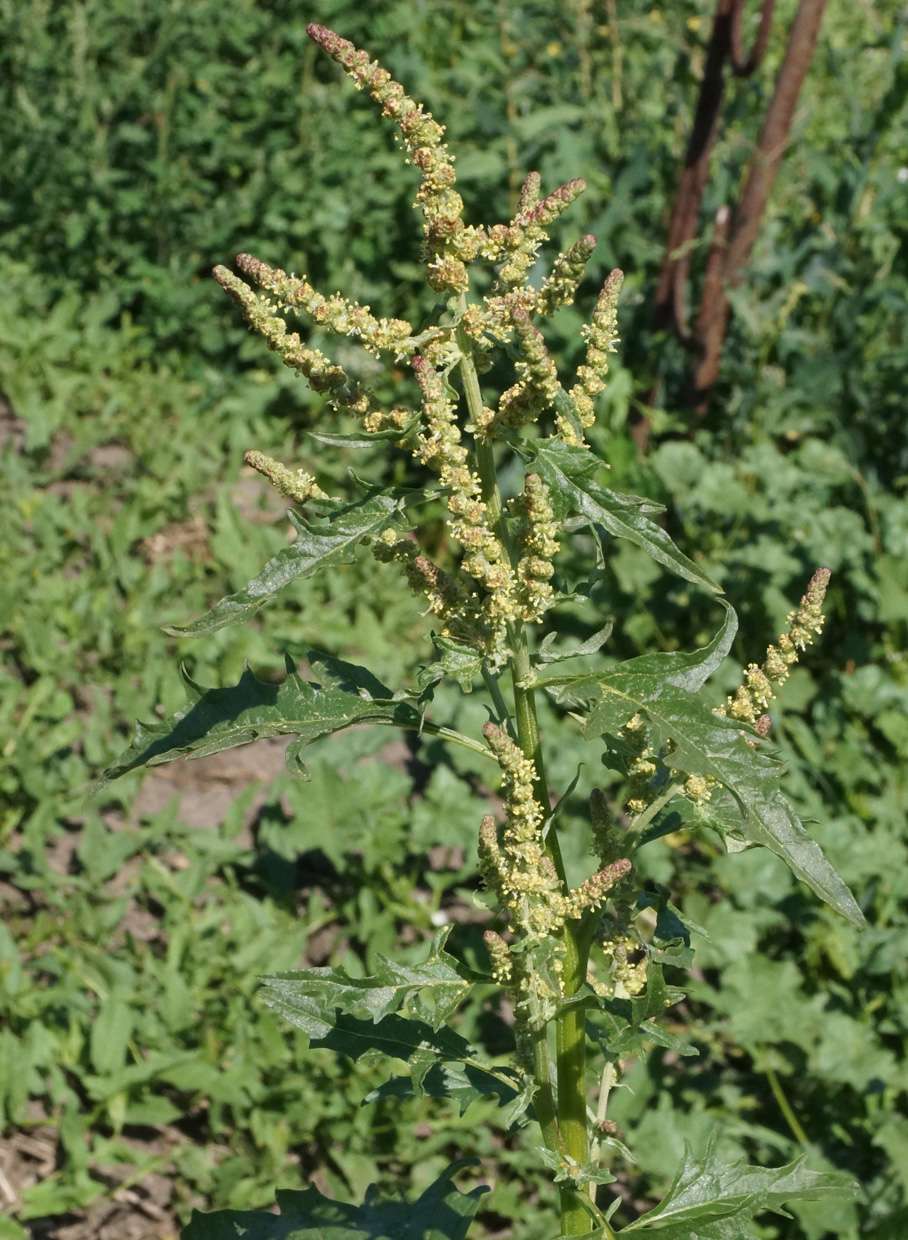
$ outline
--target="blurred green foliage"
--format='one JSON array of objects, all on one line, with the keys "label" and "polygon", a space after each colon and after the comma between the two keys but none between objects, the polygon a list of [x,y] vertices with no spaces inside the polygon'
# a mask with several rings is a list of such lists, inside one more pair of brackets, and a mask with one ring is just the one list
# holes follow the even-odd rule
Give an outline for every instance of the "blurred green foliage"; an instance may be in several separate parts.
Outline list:
[{"label": "blurred green foliage", "polygon": [[[420,947],[441,904],[470,906],[480,789],[469,759],[447,766],[436,743],[420,746],[429,784],[360,761],[379,744],[357,733],[321,752],[307,786],[282,778],[270,785],[251,838],[241,832],[245,797],[217,830],[187,827],[169,807],[130,821],[131,788],[86,811],[86,783],[121,746],[126,719],[180,706],[179,657],[204,684],[236,680],[245,658],[262,674],[312,645],[362,658],[392,683],[411,671],[426,629],[388,569],[366,562],[300,584],[253,628],[174,644],[156,626],[184,621],[245,580],[286,538],[280,508],[239,469],[243,450],[253,446],[316,470],[320,481],[410,467],[319,445],[305,435],[316,403],[248,334],[206,271],[245,249],[394,315],[432,302],[419,280],[413,173],[332,65],[308,44],[297,5],[170,0],[0,3],[0,255],[0,387],[12,410],[1,419],[0,899],[0,1113],[11,1127],[50,1122],[60,1129],[60,1167],[19,1206],[22,1220],[83,1208],[109,1191],[96,1167],[137,1163],[123,1136],[157,1127],[170,1137],[141,1164],[174,1174],[177,1206],[259,1207],[318,1168],[326,1190],[358,1199],[369,1181],[421,1184],[477,1139],[497,1193],[479,1217],[489,1234],[513,1217],[528,1240],[549,1235],[491,1107],[461,1117],[423,1101],[358,1108],[380,1079],[374,1068],[313,1051],[254,999],[255,974],[291,967],[330,928],[335,960],[363,971],[377,952]],[[306,13],[369,49],[447,124],[469,213],[483,221],[508,217],[525,170],[538,168],[547,187],[583,174],[590,189],[558,227],[600,238],[584,301],[612,265],[626,269],[621,356],[602,404],[595,444],[612,465],[612,485],[664,500],[670,533],[722,583],[743,621],[735,656],[758,660],[819,563],[834,569],[827,631],[775,711],[773,733],[790,766],[789,788],[869,917],[861,935],[823,910],[768,854],[718,855],[680,835],[652,859],[653,874],[711,938],[696,944],[699,976],[687,1011],[701,1059],[636,1064],[613,1112],[641,1161],[637,1172],[615,1168],[633,1201],[659,1193],[682,1148],[718,1128],[726,1155],[782,1163],[807,1139],[816,1165],[847,1168],[864,1184],[864,1200],[766,1224],[766,1240],[899,1240],[908,1228],[908,967],[908,786],[908,447],[902,397],[908,303],[905,239],[906,16],[897,0],[831,1],[749,277],[739,292],[712,410],[700,421],[684,405],[684,353],[648,329],[652,293],[708,33],[709,5],[690,0],[660,10],[640,0],[563,3],[315,0]],[[613,557],[602,601],[620,655],[701,644],[717,619],[709,602],[628,549]],[[735,196],[781,56],[792,0],[780,4],[769,57],[755,80],[730,85],[706,211]],[[562,310],[549,344],[568,366],[578,353],[578,313]],[[626,424],[653,389],[651,452],[638,460]],[[497,1013],[478,1009],[465,1018],[493,1054],[508,1035]],[[580,745],[566,728],[551,774],[565,786],[575,771]],[[425,854],[444,842],[454,869],[425,869]],[[472,926],[463,925],[461,950],[476,951]]]}]

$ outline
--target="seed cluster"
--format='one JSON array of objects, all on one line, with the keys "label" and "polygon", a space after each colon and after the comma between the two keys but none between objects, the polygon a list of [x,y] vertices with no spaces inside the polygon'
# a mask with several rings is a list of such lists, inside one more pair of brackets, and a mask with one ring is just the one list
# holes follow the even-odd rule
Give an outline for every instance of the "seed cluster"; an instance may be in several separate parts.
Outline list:
[{"label": "seed cluster", "polygon": [[750,664],[745,671],[743,683],[717,712],[753,725],[765,736],[769,726],[769,717],[764,713],[775,695],[772,686],[782,684],[789,676],[791,667],[798,661],[799,653],[812,643],[815,635],[821,633],[824,621],[823,604],[831,574],[829,568],[820,568],[815,572],[797,609],[790,612],[786,620],[787,629],[778,637],[778,645],[769,645],[763,665]]},{"label": "seed cluster", "polygon": [[[600,293],[591,323],[583,328],[581,333],[587,343],[586,360],[578,369],[578,380],[569,395],[578,411],[581,427],[588,428],[595,422],[595,398],[606,388],[605,380],[608,370],[608,354],[617,352],[617,306],[623,279],[622,272],[615,270],[607,279]],[[559,418],[555,424],[568,443],[581,441],[574,428],[565,418]]]},{"label": "seed cluster", "polygon": [[508,918],[508,930],[514,941],[509,945],[493,931],[486,934],[495,978],[514,991],[518,1025],[530,1029],[539,1028],[554,1016],[562,994],[561,979],[565,949],[561,936],[565,923],[602,907],[610,891],[630,869],[630,861],[616,857],[576,888],[566,891],[545,848],[543,832],[546,812],[535,796],[535,766],[499,726],[488,722],[482,730],[502,770],[506,825],[500,841],[494,816],[485,815],[480,829],[479,846],[480,870],[486,885],[495,893]]},{"label": "seed cluster", "polygon": [[303,505],[312,499],[329,499],[326,493],[318,486],[314,477],[302,470],[293,470],[272,458],[258,451],[247,451],[244,456],[245,463],[268,479],[279,493],[286,498]]},{"label": "seed cluster", "polygon": [[538,475],[531,473],[525,477],[524,491],[510,505],[511,514],[520,518],[516,528],[518,555],[515,608],[517,616],[526,623],[538,622],[553,603],[554,592],[551,583],[554,572],[553,560],[558,550],[558,527],[551,504],[549,488]]},{"label": "seed cluster", "polygon": [[644,718],[637,712],[620,730],[621,737],[634,753],[628,763],[629,783],[627,805],[629,812],[636,815],[643,813],[656,797],[657,789],[654,779],[659,770],[658,757],[650,742],[648,726]]},{"label": "seed cluster", "polygon": [[[422,174],[415,201],[424,216],[424,255],[429,285],[449,296],[449,321],[416,334],[409,321],[376,317],[369,308],[339,294],[323,295],[307,280],[243,253],[236,264],[252,284],[222,266],[213,273],[274,351],[327,400],[328,407],[360,417],[367,433],[394,433],[397,444],[435,472],[446,501],[449,535],[462,554],[459,569],[446,574],[409,541],[386,537],[371,546],[376,557],[399,563],[411,588],[425,595],[444,635],[479,650],[493,671],[513,653],[509,627],[540,620],[553,601],[553,560],[558,548],[558,531],[544,484],[532,476],[511,508],[517,526],[512,546],[492,520],[462,430],[486,442],[548,415],[565,441],[579,445],[594,417],[594,401],[604,387],[608,358],[616,343],[615,313],[623,275],[616,270],[607,278],[590,325],[583,329],[587,355],[569,392],[561,384],[538,322],[573,300],[595,248],[595,237],[584,236],[556,258],[549,275],[535,288],[528,279],[549,228],[584,189],[583,180],[572,180],[543,197],[539,173],[528,174],[512,221],[487,228],[466,226],[452,158],[444,142],[444,128],[365,52],[321,25],[310,25],[307,32],[394,121],[407,156]],[[355,339],[371,354],[410,363],[420,390],[420,408],[382,409],[370,391],[287,325],[286,314],[303,313],[320,330]],[[447,376],[466,364],[485,374],[494,344],[508,346],[515,358],[515,382],[494,402],[484,403],[467,428]],[[467,301],[469,265],[481,259],[498,267],[491,291],[480,303]],[[272,472],[274,483],[289,497],[315,497],[314,481]]]},{"label": "seed cluster", "polygon": [[467,227],[462,219],[463,201],[454,188],[456,177],[453,159],[443,141],[445,130],[393,80],[390,74],[351,43],[323,26],[311,23],[306,31],[350,76],[357,88],[366,89],[385,115],[395,122],[410,160],[423,173],[416,200],[423,213],[428,282],[437,291],[464,292],[469,284],[466,264],[476,258],[486,239],[485,230]]}]

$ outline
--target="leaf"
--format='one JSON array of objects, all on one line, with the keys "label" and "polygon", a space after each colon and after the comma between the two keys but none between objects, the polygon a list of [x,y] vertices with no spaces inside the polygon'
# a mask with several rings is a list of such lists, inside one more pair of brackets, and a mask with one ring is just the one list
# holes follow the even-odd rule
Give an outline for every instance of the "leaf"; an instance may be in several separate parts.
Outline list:
[{"label": "leaf", "polygon": [[[310,660],[324,669],[323,683],[303,680],[290,657],[286,658],[288,677],[280,684],[258,680],[248,668],[235,686],[219,689],[203,689],[183,671],[191,699],[188,705],[165,720],[151,724],[137,723],[134,741],[104,773],[93,789],[94,795],[114,779],[141,766],[157,766],[182,757],[201,757],[270,736],[295,735],[300,739],[288,750],[287,761],[292,774],[300,750],[316,739],[362,722],[418,729],[420,716],[410,704],[394,699],[392,693],[364,669],[310,651]],[[381,695],[377,698],[370,696],[370,690]]]},{"label": "leaf", "polygon": [[372,432],[362,432],[346,434],[311,430],[307,432],[316,441],[330,445],[354,448],[366,448],[378,443],[391,441],[396,443],[406,438],[420,422],[420,415],[415,415],[401,428],[393,428]]},{"label": "leaf", "polygon": [[[621,664],[620,671],[629,672],[633,680],[647,683],[650,688],[661,685],[672,687],[694,694],[701,689],[709,677],[721,664],[729,653],[738,629],[737,615],[724,598],[718,598],[725,611],[723,623],[711,641],[705,646],[693,652],[661,652],[637,657]],[[572,677],[545,677],[536,681],[539,686],[556,690],[559,702],[586,703],[596,696],[597,688],[609,672],[589,676],[584,674]]]},{"label": "leaf", "polygon": [[667,533],[650,518],[664,509],[641,497],[618,494],[600,485],[594,478],[602,464],[589,449],[567,444],[553,437],[534,444],[530,467],[538,472],[550,489],[555,518],[562,521],[574,515],[590,526],[602,525],[612,536],[628,539],[642,548],[655,560],[680,576],[714,593],[722,593],[721,588],[677,548]]},{"label": "leaf", "polygon": [[[710,646],[692,656],[661,654],[643,656],[595,677],[553,678],[539,682],[561,694],[559,700],[593,700],[584,727],[585,736],[600,736],[622,726],[639,711],[646,715],[656,745],[674,744],[661,758],[671,769],[712,776],[732,794],[730,830],[750,842],[767,847],[778,856],[831,907],[859,926],[864,918],[852,895],[817,844],[811,839],[779,785],[781,769],[777,762],[748,743],[741,723],[715,714],[707,703],[686,689],[702,681],[702,668],[712,666],[726,640],[720,634]],[[728,616],[722,633],[728,634],[731,622]]]},{"label": "leaf", "polygon": [[446,1061],[462,1060],[472,1056],[472,1049],[468,1042],[449,1027],[434,1032],[425,1022],[393,1014],[385,1017],[378,1022],[337,1013],[326,1015],[317,1003],[308,997],[303,996],[286,1003],[265,998],[265,1003],[295,1026],[310,1034],[310,1046],[343,1054],[355,1062],[364,1055],[373,1051],[408,1063],[417,1054],[433,1052],[437,1058]]},{"label": "leaf", "polygon": [[418,683],[425,689],[437,684],[446,676],[452,677],[463,692],[471,692],[475,681],[482,675],[483,657],[482,653],[474,648],[461,645],[437,633],[432,633],[432,640],[439,660],[421,670]]},{"label": "leaf", "polygon": [[183,1240],[236,1240],[240,1235],[246,1240],[464,1240],[483,1193],[490,1190],[484,1185],[462,1194],[451,1182],[452,1176],[465,1166],[477,1165],[478,1160],[466,1159],[453,1164],[412,1204],[401,1197],[381,1198],[375,1185],[368,1187],[362,1206],[333,1201],[325,1197],[313,1185],[302,1191],[277,1191],[276,1196],[281,1215],[250,1211],[221,1211],[206,1215],[194,1210],[189,1224],[183,1232]]},{"label": "leaf", "polygon": [[614,626],[614,619],[609,619],[606,625],[580,645],[563,651],[552,651],[551,647],[558,637],[556,632],[549,633],[544,639],[537,650],[534,661],[538,665],[546,665],[560,662],[577,657],[584,657],[597,653],[610,637]]},{"label": "leaf", "polygon": [[748,1235],[741,1227],[763,1209],[781,1213],[784,1204],[791,1201],[855,1196],[858,1186],[846,1174],[810,1171],[803,1166],[805,1155],[784,1167],[768,1169],[745,1165],[743,1159],[733,1164],[722,1164],[715,1159],[715,1139],[712,1135],[702,1160],[695,1159],[688,1145],[681,1166],[666,1196],[656,1208],[621,1230],[620,1235],[648,1230],[657,1232],[659,1240],[740,1240]]},{"label": "leaf", "polygon": [[685,996],[683,991],[666,985],[660,965],[650,961],[647,973],[647,983],[643,994],[626,998],[607,998],[599,1000],[600,1013],[595,1013],[604,1026],[601,1030],[594,1027],[595,1034],[605,1053],[612,1058],[621,1059],[645,1053],[645,1043],[660,1045],[683,1056],[695,1056],[699,1053],[696,1048],[676,1037],[654,1022],[653,1018],[663,1015],[667,1008]]},{"label": "leaf", "polygon": [[297,532],[297,539],[268,562],[261,574],[239,591],[222,599],[199,619],[185,626],[165,626],[165,632],[175,636],[198,636],[244,622],[295,579],[310,577],[322,568],[351,562],[356,548],[364,539],[377,536],[393,524],[404,530],[401,513],[405,499],[418,493],[392,489],[367,496],[352,504],[339,505],[334,512],[308,518],[290,509],[287,516]]},{"label": "leaf", "polygon": [[514,1083],[510,1084],[475,1064],[455,1061],[441,1062],[434,1058],[423,1073],[414,1072],[411,1059],[411,1076],[394,1076],[366,1096],[363,1103],[388,1098],[426,1097],[448,1098],[457,1103],[461,1116],[471,1103],[482,1097],[496,1095],[500,1106],[509,1106],[521,1097],[522,1083],[515,1073]]},{"label": "leaf", "polygon": [[429,957],[424,964],[412,966],[398,964],[381,956],[376,974],[365,978],[352,978],[341,965],[273,974],[264,978],[266,1003],[280,1012],[302,999],[317,1006],[328,1024],[333,1024],[333,1013],[337,1010],[359,1018],[368,1018],[376,1022],[407,1004],[418,1019],[426,1021],[434,1031],[440,1029],[466,998],[473,984],[462,979],[457,971],[456,960],[442,950],[452,927],[446,926],[435,935]]}]

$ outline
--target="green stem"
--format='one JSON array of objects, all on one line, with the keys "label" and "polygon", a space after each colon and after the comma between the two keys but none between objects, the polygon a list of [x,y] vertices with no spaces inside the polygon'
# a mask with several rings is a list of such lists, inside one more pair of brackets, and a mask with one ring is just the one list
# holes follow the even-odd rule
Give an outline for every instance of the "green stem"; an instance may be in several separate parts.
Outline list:
[{"label": "green stem", "polygon": [[585,1196],[579,1188],[574,1191],[584,1209],[596,1224],[602,1240],[617,1240],[617,1235],[611,1227],[605,1216],[591,1198]]},{"label": "green stem", "polygon": [[[556,1017],[556,1033],[559,1130],[569,1159],[581,1167],[589,1160],[586,1087],[586,1047],[585,1014],[583,1008],[571,1008]],[[564,933],[567,953],[564,961],[563,984],[565,996],[573,995],[584,984],[587,964],[587,952],[580,950],[572,930],[566,925]],[[563,1235],[585,1235],[590,1231],[589,1220],[584,1204],[574,1191],[561,1190],[561,1226]]]},{"label": "green stem", "polygon": [[[559,1152],[568,1162],[583,1166],[589,1158],[586,1093],[586,1041],[584,1012],[576,1008],[563,1011],[556,1019],[557,1112],[552,1094],[548,1049],[544,1028],[535,1035],[532,1049],[537,1090],[535,1101],[546,1146]],[[535,702],[534,677],[525,625],[517,623],[509,627],[512,647],[511,669],[518,739],[522,752],[535,764],[534,797],[545,810],[551,810]],[[516,568],[516,559],[499,490],[493,445],[486,437],[475,436],[476,464],[490,526]],[[579,942],[573,928],[567,923],[562,932],[566,951],[563,963],[563,994],[569,998],[585,983],[588,948]],[[563,1187],[560,1195],[562,1235],[589,1235],[590,1215],[582,1196],[571,1186]],[[478,377],[466,334],[459,330],[458,339],[462,354],[460,369],[470,418],[475,425],[483,407]],[[551,829],[545,843],[565,892],[569,888],[556,829]]]},{"label": "green stem", "polygon": [[[442,739],[461,746],[481,756],[494,759],[493,755],[487,746],[449,727],[438,725],[423,719],[418,729],[419,733],[431,734]],[[403,730],[418,730],[409,723],[403,724],[388,720],[380,719],[372,721],[375,726],[386,726],[399,728]]]},{"label": "green stem", "polygon": [[635,833],[640,833],[661,810],[682,788],[682,781],[671,781],[657,799],[652,802],[643,812],[632,820],[629,825],[629,830]]},{"label": "green stem", "polygon": [[806,1148],[810,1146],[809,1138],[797,1118],[781,1086],[777,1073],[771,1068],[766,1068],[765,1073],[773,1094],[793,1134],[798,1142]]},{"label": "green stem", "polygon": [[502,727],[506,728],[514,740],[513,729],[509,710],[502,694],[497,675],[490,671],[484,664],[482,670],[482,676],[498,715],[498,722]]}]

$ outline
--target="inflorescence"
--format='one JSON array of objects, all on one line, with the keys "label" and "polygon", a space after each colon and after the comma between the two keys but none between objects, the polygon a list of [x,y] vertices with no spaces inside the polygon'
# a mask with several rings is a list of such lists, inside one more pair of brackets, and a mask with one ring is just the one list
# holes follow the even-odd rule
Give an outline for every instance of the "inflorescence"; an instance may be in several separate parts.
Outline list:
[{"label": "inflorescence", "polygon": [[[427,282],[446,299],[446,321],[419,333],[405,320],[381,318],[339,293],[324,296],[305,279],[242,253],[235,262],[248,281],[221,266],[213,272],[269,346],[325,400],[328,408],[359,417],[367,434],[383,433],[435,474],[446,505],[447,532],[458,550],[448,570],[434,563],[413,536],[389,527],[370,544],[377,559],[399,565],[411,590],[424,598],[444,637],[478,654],[492,675],[515,653],[514,636],[523,624],[539,622],[556,598],[553,583],[560,531],[546,481],[529,471],[503,515],[499,498],[485,490],[481,468],[497,439],[544,418],[567,445],[583,445],[617,345],[617,307],[624,275],[613,270],[602,287],[591,321],[581,332],[587,350],[572,387],[563,387],[539,323],[573,301],[595,250],[595,237],[584,236],[555,258],[549,275],[534,285],[529,278],[550,227],[586,187],[576,179],[543,196],[538,173],[528,175],[511,222],[485,227],[467,226],[443,127],[365,52],[321,25],[309,25],[308,33],[396,125],[408,160],[421,172],[415,205],[421,209]],[[645,986],[646,961],[635,926],[635,893],[626,846],[628,817],[618,822],[598,788],[590,798],[591,844],[599,868],[577,888],[569,888],[545,843],[552,815],[534,763],[503,729],[490,721],[482,732],[502,772],[505,825],[486,814],[480,830],[479,855],[482,877],[505,913],[507,938],[489,929],[485,936],[494,979],[514,994],[518,1045],[523,1051],[560,1008],[568,923],[597,924],[609,974],[590,983],[603,994],[634,995]],[[767,734],[772,685],[782,683],[804,648],[823,627],[822,603],[830,573],[821,568],[761,667],[751,663],[736,694],[715,711]],[[711,777],[692,774],[678,787],[670,782],[671,740],[655,749],[646,717],[637,713],[619,730],[629,776],[626,805],[632,827],[676,791],[702,806],[715,786]],[[287,325],[289,313],[305,315],[320,332],[356,339],[370,354],[410,366],[420,396],[417,407],[382,408],[372,393]],[[248,452],[245,460],[296,505],[332,503],[311,476],[257,452]],[[496,401],[476,388],[496,346],[507,348],[515,364],[515,380]],[[480,261],[496,265],[491,290],[481,301],[470,301],[470,265]],[[471,422],[448,376],[458,370],[471,393]]]},{"label": "inflorescence", "polygon": [[[399,563],[411,588],[425,596],[446,637],[478,649],[493,669],[510,656],[509,625],[540,620],[552,601],[553,561],[558,549],[558,532],[544,482],[531,475],[511,509],[521,517],[518,545],[506,546],[491,522],[463,435],[465,429],[486,443],[508,430],[549,416],[565,441],[578,445],[593,420],[595,399],[604,388],[609,355],[617,347],[616,308],[623,275],[616,270],[607,278],[590,325],[583,330],[587,353],[571,389],[563,388],[537,322],[573,301],[595,247],[595,237],[584,236],[558,257],[538,290],[528,280],[549,227],[585,188],[582,180],[573,180],[543,197],[538,173],[528,175],[512,221],[487,228],[466,225],[463,200],[457,192],[454,160],[444,142],[444,128],[369,56],[324,26],[310,25],[308,32],[395,124],[408,158],[422,174],[415,200],[423,215],[424,257],[429,285],[447,296],[450,322],[417,334],[409,321],[376,317],[369,308],[336,293],[325,297],[306,280],[244,253],[236,258],[242,277],[220,266],[213,273],[274,351],[336,410],[360,417],[367,433],[399,431],[398,444],[435,472],[446,503],[449,532],[461,550],[460,564],[447,573],[410,543],[388,536],[372,545],[377,557]],[[321,331],[354,338],[371,354],[410,364],[422,398],[418,408],[381,409],[372,392],[286,324],[287,314],[303,314]],[[446,376],[467,359],[482,374],[494,344],[508,346],[516,356],[516,381],[467,428]],[[491,291],[481,302],[468,302],[469,266],[477,261],[492,262],[498,270]],[[275,462],[269,475],[282,494],[300,504],[318,496],[307,480],[287,483],[293,472]]]},{"label": "inflorescence", "polygon": [[555,1013],[562,995],[561,980],[565,948],[561,935],[566,922],[600,910],[612,888],[629,872],[632,863],[619,856],[602,864],[599,870],[575,889],[566,890],[545,847],[544,831],[547,813],[535,796],[536,771],[533,763],[496,723],[487,723],[482,731],[502,770],[506,825],[500,840],[494,816],[485,815],[480,832],[480,872],[488,888],[494,893],[507,916],[511,945],[491,929],[485,935],[495,979],[515,994],[516,1025],[518,1033],[541,1028]]}]

